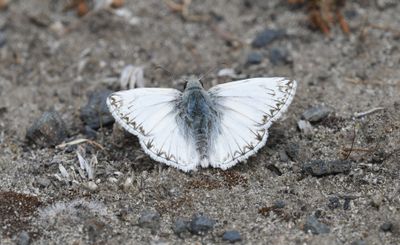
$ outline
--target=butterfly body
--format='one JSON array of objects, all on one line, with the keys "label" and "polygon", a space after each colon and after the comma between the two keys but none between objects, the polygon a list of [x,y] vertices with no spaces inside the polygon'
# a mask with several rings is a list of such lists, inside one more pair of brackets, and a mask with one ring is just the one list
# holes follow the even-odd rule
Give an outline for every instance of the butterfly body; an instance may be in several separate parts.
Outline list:
[{"label": "butterfly body", "polygon": [[177,119],[178,121],[183,121],[185,135],[193,140],[196,146],[196,150],[200,157],[200,163],[202,167],[207,167],[209,164],[209,153],[211,145],[211,139],[216,131],[219,119],[219,114],[215,108],[215,106],[208,93],[204,89],[200,81],[194,79],[188,81],[182,96],[181,102],[177,107],[180,112]]},{"label": "butterfly body", "polygon": [[107,100],[107,104],[116,121],[127,130],[138,137],[143,150],[153,159],[184,171],[195,170],[198,166],[205,167],[211,166],[225,170],[255,154],[260,148],[264,146],[268,137],[268,129],[272,123],[281,117],[292,101],[297,87],[296,81],[284,78],[276,77],[272,78],[257,78],[249,79],[217,85],[206,91],[199,80],[193,79],[189,80],[183,93],[175,89],[159,88],[141,88],[118,92],[111,94]]}]

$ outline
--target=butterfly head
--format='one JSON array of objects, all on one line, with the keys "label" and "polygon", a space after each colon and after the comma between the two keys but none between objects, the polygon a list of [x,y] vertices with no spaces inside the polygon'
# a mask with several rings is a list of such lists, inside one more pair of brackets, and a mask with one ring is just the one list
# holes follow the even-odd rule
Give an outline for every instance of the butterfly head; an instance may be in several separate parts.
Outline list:
[{"label": "butterfly head", "polygon": [[203,84],[201,80],[195,78],[191,78],[187,80],[186,79],[185,87],[184,85],[184,90],[201,89],[203,88]]}]

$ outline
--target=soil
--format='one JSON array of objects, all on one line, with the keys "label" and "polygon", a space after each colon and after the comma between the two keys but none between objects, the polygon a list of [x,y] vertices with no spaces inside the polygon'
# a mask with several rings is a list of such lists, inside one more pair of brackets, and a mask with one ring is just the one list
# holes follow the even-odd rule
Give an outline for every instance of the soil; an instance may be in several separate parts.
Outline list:
[{"label": "soil", "polygon": [[[126,1],[122,8],[92,10],[81,18],[72,10],[63,11],[68,1],[40,0],[8,2],[8,7],[0,13],[0,244],[29,243],[34,244],[213,244],[228,243],[222,239],[224,231],[235,230],[240,233],[243,244],[400,244],[400,112],[400,5],[397,1],[371,0],[348,1],[341,10],[349,24],[350,34],[343,33],[339,24],[333,24],[328,35],[309,25],[308,9],[300,4],[292,5],[279,0],[262,1],[231,0],[215,1],[192,1],[188,9],[189,17],[173,10],[163,1]],[[66,147],[41,147],[26,141],[26,132],[44,112],[54,110],[60,115],[69,130],[65,142],[86,138],[85,126],[80,117],[80,108],[86,105],[89,93],[106,89],[118,90],[121,71],[129,64],[143,67],[146,86],[183,88],[183,78],[192,75],[198,76],[215,67],[203,80],[206,87],[232,80],[228,77],[217,77],[217,69],[233,68],[238,78],[264,76],[283,76],[295,78],[299,84],[295,98],[284,118],[270,127],[268,144],[255,156],[229,170],[203,169],[189,174],[157,163],[144,154],[136,138],[128,135],[116,137],[112,126],[98,128],[94,141],[98,144],[83,143]],[[178,218],[189,220],[199,212],[216,222],[212,229],[201,235],[186,232],[176,235],[173,226]],[[314,176],[303,172],[303,166],[315,161],[332,163],[345,160],[350,163],[350,171]],[[320,105],[330,107],[333,111],[321,121],[312,123],[311,133],[305,134],[296,127],[306,109]],[[258,34],[267,29],[283,30],[286,34],[261,48],[254,48],[251,44]],[[94,180],[89,180],[80,169],[77,154],[78,149],[82,150],[86,159],[98,158]],[[139,216],[145,211],[158,213],[152,225],[140,225]],[[378,107],[384,108],[360,117],[358,113]],[[277,57],[284,62],[276,62],[270,51],[283,50]],[[249,63],[246,58],[252,53],[257,53],[257,60]],[[319,223],[310,231],[304,228],[314,224],[315,217]],[[62,174],[59,166],[66,168],[69,178]],[[174,77],[156,66],[161,66],[173,73]]]}]

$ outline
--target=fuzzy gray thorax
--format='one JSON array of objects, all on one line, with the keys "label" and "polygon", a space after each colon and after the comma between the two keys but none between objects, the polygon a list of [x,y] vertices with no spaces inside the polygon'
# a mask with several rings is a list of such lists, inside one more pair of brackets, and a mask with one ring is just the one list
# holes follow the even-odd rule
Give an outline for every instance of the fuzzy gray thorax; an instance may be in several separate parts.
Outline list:
[{"label": "fuzzy gray thorax", "polygon": [[180,119],[182,119],[185,130],[185,136],[193,138],[196,148],[196,149],[200,156],[200,160],[208,160],[209,153],[211,145],[211,141],[210,140],[215,130],[217,124],[218,114],[208,92],[205,91],[200,81],[196,79],[192,79],[187,82],[186,87],[183,93],[181,102],[178,106]]}]

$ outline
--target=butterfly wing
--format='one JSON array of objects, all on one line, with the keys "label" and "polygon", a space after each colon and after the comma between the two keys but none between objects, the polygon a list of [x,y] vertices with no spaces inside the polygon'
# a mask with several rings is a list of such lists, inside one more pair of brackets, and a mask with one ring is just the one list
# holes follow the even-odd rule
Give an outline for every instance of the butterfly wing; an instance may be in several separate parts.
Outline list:
[{"label": "butterfly wing", "polygon": [[181,98],[182,93],[175,89],[157,88],[140,88],[125,91],[116,92],[110,95],[107,100],[107,104],[113,116],[119,124],[123,126],[128,131],[138,137],[141,145],[145,152],[153,159],[158,161],[185,171],[195,170],[199,157],[195,147],[184,134],[178,116],[179,110],[175,109]]},{"label": "butterfly wing", "polygon": [[212,166],[224,169],[228,168],[256,153],[259,149],[265,145],[268,135],[268,129],[275,120],[279,119],[286,110],[292,101],[296,90],[297,85],[296,81],[277,77],[275,78],[255,78],[217,85],[209,90],[209,94],[216,106],[216,109],[221,113],[220,124],[212,140],[212,147],[209,159]]}]

